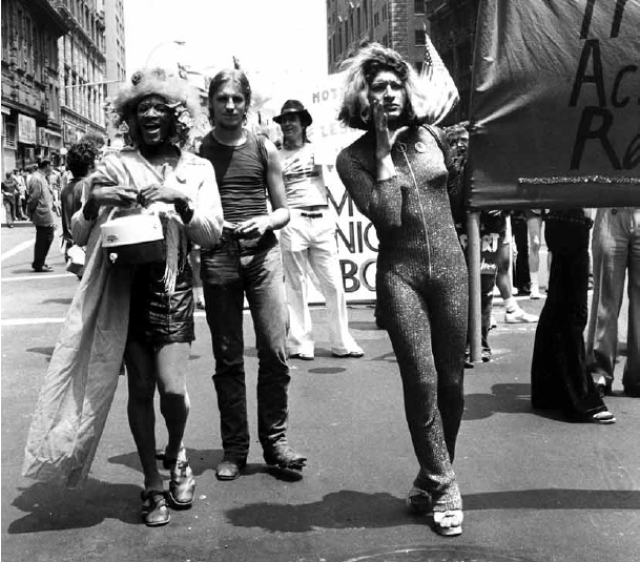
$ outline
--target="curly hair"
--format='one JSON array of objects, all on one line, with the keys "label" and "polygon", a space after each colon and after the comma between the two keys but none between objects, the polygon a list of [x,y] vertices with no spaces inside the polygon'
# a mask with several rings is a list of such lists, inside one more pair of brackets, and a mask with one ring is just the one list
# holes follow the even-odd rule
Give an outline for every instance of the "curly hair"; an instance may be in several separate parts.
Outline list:
[{"label": "curly hair", "polygon": [[92,141],[81,141],[72,145],[67,152],[66,165],[76,179],[86,176],[94,165],[95,160],[99,154],[99,150]]},{"label": "curly hair", "polygon": [[219,71],[212,79],[209,85],[208,96],[210,120],[212,124],[214,121],[212,106],[212,102],[215,95],[220,87],[228,82],[234,82],[239,85],[241,91],[245,99],[247,112],[251,102],[252,90],[248,79],[244,71],[239,68],[232,68]]},{"label": "curly hair", "polygon": [[129,136],[134,145],[139,143],[139,136],[138,123],[136,111],[138,104],[142,99],[151,95],[160,95],[174,112],[174,120],[171,141],[182,146],[187,144],[191,128],[202,110],[199,95],[196,89],[189,85],[187,81],[177,76],[169,74],[163,69],[159,68],[138,70],[131,78],[131,85],[120,90],[116,97],[108,103],[107,111],[110,112],[113,125]]},{"label": "curly hair", "polygon": [[404,111],[403,122],[407,125],[416,124],[424,121],[427,116],[427,102],[425,94],[419,86],[418,74],[413,68],[399,53],[376,42],[364,43],[355,54],[342,63],[341,70],[345,71],[345,84],[343,96],[338,115],[338,120],[349,127],[367,130],[372,129],[371,110],[368,98],[369,88],[376,75],[382,71],[390,71],[395,73],[403,83],[407,97],[407,103]]}]

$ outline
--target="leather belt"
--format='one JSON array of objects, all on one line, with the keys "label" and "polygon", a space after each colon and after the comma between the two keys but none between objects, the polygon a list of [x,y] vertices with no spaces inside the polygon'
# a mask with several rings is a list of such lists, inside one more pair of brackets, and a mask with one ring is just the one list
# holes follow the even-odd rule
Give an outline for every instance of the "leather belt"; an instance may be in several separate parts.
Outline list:
[{"label": "leather belt", "polygon": [[300,216],[308,218],[322,218],[324,213],[320,212],[311,212],[301,211],[299,212]]}]

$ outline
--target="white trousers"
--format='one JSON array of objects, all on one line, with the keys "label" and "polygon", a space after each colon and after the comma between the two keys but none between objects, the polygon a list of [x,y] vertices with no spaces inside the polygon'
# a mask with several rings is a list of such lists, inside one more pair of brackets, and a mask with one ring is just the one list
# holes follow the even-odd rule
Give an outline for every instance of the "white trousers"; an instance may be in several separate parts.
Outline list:
[{"label": "white trousers", "polygon": [[319,214],[323,216],[305,217],[300,210],[291,209],[291,219],[287,226],[281,230],[280,239],[287,292],[290,323],[288,345],[290,354],[302,353],[314,355],[314,342],[311,317],[308,305],[309,270],[314,273],[319,284],[319,288],[325,299],[331,352],[338,355],[362,351],[349,333],[347,307],[337,249],[335,220],[326,212],[313,214]]}]

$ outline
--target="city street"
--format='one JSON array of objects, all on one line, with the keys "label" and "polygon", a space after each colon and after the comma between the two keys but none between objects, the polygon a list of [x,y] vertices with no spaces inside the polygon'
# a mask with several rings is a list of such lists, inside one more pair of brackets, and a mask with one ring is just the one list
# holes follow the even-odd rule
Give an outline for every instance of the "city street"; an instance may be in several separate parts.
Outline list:
[{"label": "city street", "polygon": [[[126,417],[126,384],[121,380],[88,482],[82,490],[71,490],[21,477],[23,449],[42,380],[66,312],[78,282],[74,276],[66,273],[57,240],[48,255],[54,273],[33,273],[31,266],[35,230],[26,221],[9,230],[3,226],[1,239],[2,341],[2,560],[17,562],[169,561],[174,562],[344,562],[349,561],[464,562],[639,562],[640,554],[640,400],[623,396],[620,376],[625,357],[617,367],[614,395],[605,401],[618,420],[611,426],[569,423],[554,414],[531,411],[529,373],[536,324],[505,325],[501,298],[494,299],[498,326],[490,335],[495,360],[466,371],[466,406],[454,464],[465,502],[464,532],[460,538],[446,539],[435,534],[423,519],[409,512],[403,500],[418,469],[404,416],[397,366],[386,332],[376,329],[371,305],[353,305],[349,312],[353,335],[366,352],[362,359],[337,359],[329,352],[324,309],[313,310],[317,342],[315,361],[292,360],[289,437],[294,448],[310,457],[300,480],[269,472],[264,466],[256,432],[255,386],[257,361],[251,318],[245,317],[246,360],[252,444],[248,467],[237,481],[219,482],[214,469],[222,455],[215,392],[210,378],[214,368],[208,329],[203,312],[196,312],[196,335],[189,362],[190,415],[185,443],[197,481],[196,500],[189,511],[173,511],[169,526],[153,529],[142,524],[140,517],[142,474]],[[519,300],[526,311],[539,313],[545,301]],[[166,434],[158,413],[158,447],[165,445]]]}]

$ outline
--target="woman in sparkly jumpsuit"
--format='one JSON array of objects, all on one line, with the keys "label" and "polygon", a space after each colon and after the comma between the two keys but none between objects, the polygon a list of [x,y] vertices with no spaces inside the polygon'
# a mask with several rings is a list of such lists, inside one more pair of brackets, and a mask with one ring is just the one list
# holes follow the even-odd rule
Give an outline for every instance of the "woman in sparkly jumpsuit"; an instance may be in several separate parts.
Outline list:
[{"label": "woman in sparkly jumpsuit", "polygon": [[452,465],[456,439],[463,411],[463,385],[464,357],[468,318],[468,279],[465,259],[455,231],[448,186],[450,179],[448,169],[449,155],[439,129],[421,124],[428,101],[418,89],[415,70],[394,51],[372,42],[360,50],[348,63],[346,86],[339,117],[343,124],[368,131],[338,155],[337,171],[358,209],[374,223],[380,243],[377,267],[377,297],[400,369],[404,392],[405,412],[420,469],[407,499],[410,505],[433,514],[434,529],[443,536],[461,534],[462,500]]}]

